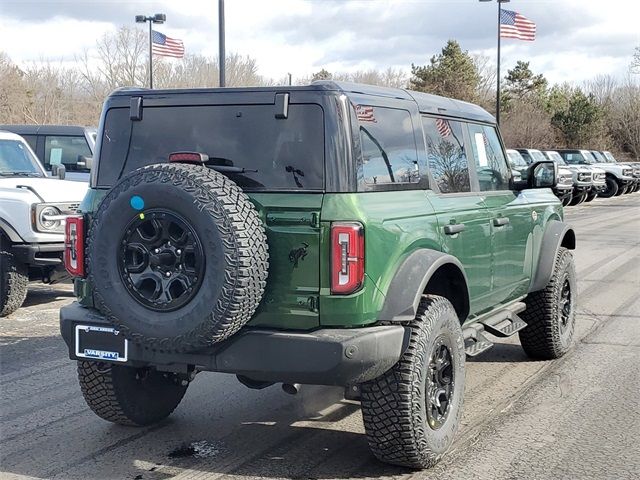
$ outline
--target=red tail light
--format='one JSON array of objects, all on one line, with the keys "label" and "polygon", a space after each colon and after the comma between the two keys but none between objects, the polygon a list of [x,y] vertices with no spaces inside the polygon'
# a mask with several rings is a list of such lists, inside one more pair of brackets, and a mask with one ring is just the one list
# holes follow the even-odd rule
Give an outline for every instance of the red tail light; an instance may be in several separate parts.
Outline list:
[{"label": "red tail light", "polygon": [[208,155],[198,152],[174,152],[170,153],[168,158],[169,162],[190,163],[201,164],[205,162],[209,159]]},{"label": "red tail light", "polygon": [[71,216],[66,219],[65,230],[65,240],[64,261],[65,267],[69,274],[75,277],[84,277],[84,220],[82,216]]},{"label": "red tail light", "polygon": [[354,292],[361,288],[364,278],[364,230],[361,224],[357,223],[333,223],[331,229],[331,256],[332,260],[331,267],[331,292],[334,294],[349,294]]}]

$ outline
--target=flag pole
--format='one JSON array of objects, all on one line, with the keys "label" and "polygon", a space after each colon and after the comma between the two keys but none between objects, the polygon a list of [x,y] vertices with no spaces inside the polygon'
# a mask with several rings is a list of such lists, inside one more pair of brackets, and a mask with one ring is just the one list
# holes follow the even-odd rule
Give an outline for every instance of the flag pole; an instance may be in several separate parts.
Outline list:
[{"label": "flag pole", "polygon": [[149,19],[149,75],[149,88],[153,90],[153,66],[152,55],[153,57],[152,50],[152,25],[153,21]]},{"label": "flag pole", "polygon": [[225,44],[225,27],[224,4],[224,0],[218,0],[219,12],[219,57],[219,87],[225,87],[226,83],[225,74],[225,65],[226,61]]},{"label": "flag pole", "polygon": [[496,122],[499,126],[500,122],[500,90],[501,76],[500,72],[501,60],[501,42],[500,31],[501,9],[502,0],[497,0],[498,7],[497,30],[497,82],[496,105]]}]

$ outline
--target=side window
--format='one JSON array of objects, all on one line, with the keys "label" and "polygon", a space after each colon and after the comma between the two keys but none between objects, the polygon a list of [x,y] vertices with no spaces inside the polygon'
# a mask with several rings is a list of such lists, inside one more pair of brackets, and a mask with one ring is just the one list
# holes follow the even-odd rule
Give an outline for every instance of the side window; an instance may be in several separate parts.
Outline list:
[{"label": "side window", "polygon": [[505,156],[496,131],[494,127],[473,124],[469,124],[469,135],[471,140],[473,153],[480,191],[508,190],[510,175]]},{"label": "side window", "polygon": [[468,192],[471,190],[467,154],[464,143],[463,128],[460,122],[438,118],[423,117],[423,123],[427,148],[427,156],[429,168],[433,177],[442,193]]},{"label": "side window", "polygon": [[359,128],[362,157],[362,179],[365,184],[373,185],[397,183],[418,183],[420,179],[416,142],[410,113],[406,110],[378,107],[356,105],[356,112]]},{"label": "side window", "polygon": [[45,143],[44,161],[46,170],[51,170],[51,165],[56,164],[62,164],[70,171],[78,171],[87,172],[90,170],[83,167],[78,167],[77,164],[81,156],[88,157],[92,156],[90,149],[84,136],[46,136]]},{"label": "side window", "polygon": [[527,151],[523,150],[519,152],[528,164],[530,164],[532,163],[532,159],[530,155]]}]

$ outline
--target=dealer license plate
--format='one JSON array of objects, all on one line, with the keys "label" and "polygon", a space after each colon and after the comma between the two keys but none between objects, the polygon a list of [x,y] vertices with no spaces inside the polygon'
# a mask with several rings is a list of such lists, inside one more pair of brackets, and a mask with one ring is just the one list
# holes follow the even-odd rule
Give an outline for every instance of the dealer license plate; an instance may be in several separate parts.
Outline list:
[{"label": "dealer license plate", "polygon": [[80,358],[119,362],[127,362],[128,342],[120,332],[114,328],[110,327],[83,325],[76,325],[75,334],[76,356]]}]

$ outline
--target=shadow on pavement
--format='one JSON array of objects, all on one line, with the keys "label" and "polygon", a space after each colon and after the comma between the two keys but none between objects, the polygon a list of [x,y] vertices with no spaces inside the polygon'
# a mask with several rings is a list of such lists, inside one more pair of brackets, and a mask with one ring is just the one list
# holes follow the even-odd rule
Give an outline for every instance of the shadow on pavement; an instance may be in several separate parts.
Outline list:
[{"label": "shadow on pavement", "polygon": [[68,284],[61,284],[59,285],[42,285],[34,286],[30,285],[28,290],[27,297],[22,307],[30,307],[37,306],[65,299],[76,299],[73,291]]}]

